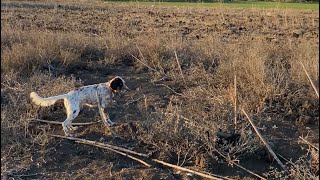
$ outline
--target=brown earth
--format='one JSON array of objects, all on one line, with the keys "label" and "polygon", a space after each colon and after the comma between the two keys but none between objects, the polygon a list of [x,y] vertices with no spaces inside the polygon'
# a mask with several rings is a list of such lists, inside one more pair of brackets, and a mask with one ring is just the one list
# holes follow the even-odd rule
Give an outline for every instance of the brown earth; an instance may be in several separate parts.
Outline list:
[{"label": "brown earth", "polygon": [[[108,110],[113,121],[117,122],[118,126],[111,128],[118,137],[112,137],[102,123],[81,127],[76,134],[80,138],[103,142],[148,154],[152,152],[152,156],[170,163],[235,179],[255,179],[256,177],[235,166],[231,166],[215,152],[215,148],[234,160],[238,160],[244,168],[269,178],[289,178],[306,171],[305,178],[315,178],[319,176],[319,170],[311,172],[310,160],[316,160],[309,153],[308,145],[299,142],[299,136],[308,134],[308,140],[315,144],[319,144],[319,102],[302,71],[298,71],[295,60],[302,58],[296,54],[304,51],[311,52],[319,45],[319,17],[317,12],[307,11],[240,9],[141,6],[94,3],[80,4],[76,2],[63,2],[54,5],[49,2],[29,2],[1,2],[1,53],[2,72],[1,99],[2,116],[1,127],[1,161],[2,179],[103,179],[202,179],[197,176],[188,176],[184,173],[153,163],[150,169],[130,159],[105,150],[63,139],[51,138],[49,134],[63,134],[61,126],[32,122],[26,122],[26,118],[34,117],[56,121],[64,121],[65,111],[61,102],[50,108],[31,107],[28,98],[29,91],[38,91],[47,96],[57,93],[65,93],[78,86],[103,82],[117,75],[123,76],[131,90],[118,96]],[[236,132],[242,135],[238,146],[227,144],[221,147],[215,143],[215,133],[221,129],[226,133],[233,129],[233,102],[227,93],[232,93],[233,72],[228,59],[239,59],[238,85],[239,103],[250,112],[252,118],[275,152],[294,162],[300,162],[301,157],[307,166],[291,167],[291,173],[281,173],[278,165],[268,153],[242,113],[238,112],[238,126]],[[249,73],[260,71],[240,70],[246,59],[253,58],[248,51],[254,51],[255,41],[261,48],[257,54],[270,59],[265,65],[268,69],[262,87],[258,86],[259,78]],[[97,109],[84,108],[75,122],[99,121],[100,117]],[[319,59],[310,52],[311,62],[306,66],[315,80],[319,67],[311,66]],[[14,54],[16,46],[28,48],[28,43],[32,47],[25,52],[33,56]],[[180,69],[175,67],[176,63],[172,49],[177,50],[184,78],[180,78]],[[18,127],[12,126],[14,112],[21,114]],[[60,89],[52,88],[52,82],[62,83]],[[34,79],[38,72],[40,77],[38,85],[29,79]],[[290,71],[290,75],[275,75],[279,71],[284,72]],[[265,84],[271,84],[272,91],[264,92],[270,87]],[[19,62],[10,64],[8,59]],[[73,53],[63,56],[63,52]],[[29,50],[38,47],[36,52]],[[205,46],[210,41],[213,45]],[[145,62],[151,69],[140,62]],[[185,155],[186,162],[181,162]],[[50,74],[48,80],[45,74]],[[265,57],[263,52],[269,53]],[[245,53],[241,52],[243,46]],[[66,57],[73,60],[69,62]],[[28,60],[17,61],[24,58]]]}]

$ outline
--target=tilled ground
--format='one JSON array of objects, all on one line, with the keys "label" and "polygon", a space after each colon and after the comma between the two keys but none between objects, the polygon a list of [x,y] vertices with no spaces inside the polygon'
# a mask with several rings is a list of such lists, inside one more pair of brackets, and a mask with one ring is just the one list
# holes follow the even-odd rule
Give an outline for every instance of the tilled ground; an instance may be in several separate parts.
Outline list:
[{"label": "tilled ground", "polygon": [[74,32],[76,31],[85,32],[91,35],[102,35],[111,31],[117,31],[122,33],[131,38],[144,35],[155,36],[163,33],[178,37],[199,39],[208,37],[208,35],[217,34],[223,35],[227,39],[233,39],[241,37],[262,38],[280,42],[284,39],[291,38],[297,38],[318,39],[319,33],[318,25],[319,19],[316,12],[308,11],[293,11],[287,10],[282,12],[275,10],[237,9],[201,8],[175,7],[122,6],[118,5],[108,5],[95,7],[59,5],[41,5],[34,4],[33,6],[21,5],[18,3],[2,2],[2,13],[1,22],[19,26],[25,29],[35,29],[56,31]]},{"label": "tilled ground", "polygon": [[[31,3],[1,2],[1,25],[16,27],[23,30],[34,30],[56,32],[78,32],[86,36],[93,37],[116,33],[131,39],[142,37],[148,38],[163,34],[168,34],[180,41],[187,40],[199,41],[216,34],[222,36],[224,41],[236,41],[243,38],[259,38],[279,45],[285,41],[299,42],[302,38],[318,43],[319,31],[319,16],[314,12],[281,11],[246,9],[232,9],[223,10],[216,8],[209,9],[203,8],[125,6],[108,4],[96,6],[70,5],[58,5]],[[81,79],[84,85],[103,82],[116,74],[122,76],[132,90],[121,95],[109,109],[111,118],[120,125],[112,128],[118,137],[111,137],[102,123],[80,128],[78,134],[79,138],[103,142],[127,148],[139,152],[147,153],[157,150],[156,144],[147,144],[140,137],[146,129],[143,125],[161,119],[159,112],[167,108],[178,94],[164,86],[160,86],[149,80],[153,77],[146,71],[137,69],[131,64],[132,59],[124,60],[103,68],[94,65],[89,67],[79,66],[56,72],[56,76],[62,75],[73,76],[77,79]],[[34,178],[43,179],[65,178],[70,179],[123,179],[198,179],[198,177],[182,174],[159,165],[149,168],[127,158],[110,152],[93,147],[76,143],[68,140],[50,139],[50,143],[43,146],[35,145],[30,156],[18,159],[7,157],[3,159],[2,166],[8,173],[3,178],[14,177],[24,179]],[[306,152],[306,145],[297,144],[300,135],[309,133],[309,137],[315,143],[319,143],[318,128],[319,115],[316,110],[318,101],[312,100],[304,100],[308,105],[283,104],[272,98],[263,106],[264,110],[260,113],[253,117],[261,131],[268,139],[275,151],[289,159],[296,160]],[[215,161],[205,158],[200,161],[192,159],[186,165],[203,171],[202,167],[212,173],[235,178],[254,177],[239,168],[229,166],[220,160]],[[260,149],[252,155],[242,157],[241,164],[248,169],[259,174],[267,172],[273,167],[279,166],[264,149]],[[85,108],[80,114],[76,122],[96,121],[100,119],[98,112],[94,109]],[[60,121],[64,120],[64,110],[59,102],[51,113],[44,113],[39,118]],[[63,134],[62,129],[59,125],[46,125],[39,123],[30,123],[30,132],[39,129],[45,129],[56,134]],[[180,84],[169,80],[160,82],[176,89],[182,89]],[[177,153],[170,156],[166,154],[165,158],[169,163],[177,164]],[[301,114],[289,113],[291,106],[298,107],[294,111]],[[161,152],[155,152],[154,158],[162,158]],[[99,58],[99,51],[96,56],[83,58]],[[160,137],[159,142],[164,139],[172,137]],[[1,148],[1,154],[6,153],[5,149]],[[239,121],[245,121],[245,117],[240,117]],[[290,97],[274,97],[284,99]],[[44,108],[41,112],[49,110]]]}]

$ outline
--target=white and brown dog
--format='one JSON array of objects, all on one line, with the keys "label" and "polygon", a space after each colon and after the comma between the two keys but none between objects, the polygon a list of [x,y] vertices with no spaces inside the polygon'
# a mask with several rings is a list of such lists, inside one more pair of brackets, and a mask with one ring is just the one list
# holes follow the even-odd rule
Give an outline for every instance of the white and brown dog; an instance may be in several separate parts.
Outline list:
[{"label": "white and brown dog", "polygon": [[30,93],[30,97],[33,102],[38,105],[43,106],[50,106],[54,104],[57,100],[64,99],[64,105],[66,109],[67,118],[62,124],[62,126],[66,136],[72,136],[72,132],[77,129],[71,125],[72,121],[77,117],[80,111],[80,105],[86,105],[92,107],[98,105],[101,118],[102,118],[105,125],[109,127],[114,125],[115,123],[111,121],[108,115],[104,110],[111,101],[115,93],[120,92],[123,88],[129,90],[129,88],[125,85],[125,81],[121,77],[117,76],[109,81],[105,83],[90,85],[81,87],[66,94],[45,98],[40,97],[37,93],[33,92]]}]

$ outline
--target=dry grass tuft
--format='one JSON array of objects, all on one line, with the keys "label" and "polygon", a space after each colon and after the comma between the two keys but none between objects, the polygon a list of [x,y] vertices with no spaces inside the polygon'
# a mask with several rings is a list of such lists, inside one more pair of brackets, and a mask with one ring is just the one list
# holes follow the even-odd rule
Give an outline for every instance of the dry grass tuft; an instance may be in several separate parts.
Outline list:
[{"label": "dry grass tuft", "polygon": [[[315,167],[317,166],[318,167],[319,165],[318,152],[314,152],[312,149],[309,153],[299,158],[297,161],[288,163],[289,169],[288,171],[283,171],[271,170],[270,172],[266,174],[268,178],[285,179],[292,179],[296,180],[301,179],[308,179],[315,180],[319,178],[319,169]],[[317,155],[314,154],[316,153]],[[311,154],[311,159],[310,157]]]},{"label": "dry grass tuft", "polygon": [[[37,165],[35,159],[37,155],[43,160],[52,158],[50,150],[55,149],[55,157],[59,160],[65,160],[61,169],[54,167],[55,172],[68,169],[63,176],[87,177],[91,174],[101,177],[124,177],[127,171],[120,169],[138,168],[131,163],[100,152],[89,154],[93,150],[81,146],[80,150],[75,145],[53,141],[47,134],[60,132],[59,127],[31,123],[25,120],[36,115],[43,119],[64,119],[62,108],[58,105],[48,108],[33,107],[29,100],[29,93],[34,90],[42,96],[49,96],[65,93],[81,85],[104,81],[113,75],[123,75],[133,90],[118,99],[119,103],[110,106],[111,117],[122,124],[114,129],[126,140],[113,139],[106,135],[102,125],[94,125],[86,129],[82,135],[97,141],[105,139],[144,150],[161,160],[177,165],[201,168],[209,172],[223,163],[238,162],[244,166],[251,166],[246,160],[256,160],[257,155],[263,163],[258,163],[256,171],[267,175],[271,178],[298,179],[316,179],[319,173],[319,158],[313,149],[306,155],[288,152],[288,156],[297,158],[288,172],[268,171],[270,164],[263,145],[253,132],[244,116],[233,111],[242,108],[255,117],[256,125],[260,128],[266,126],[267,130],[262,132],[268,141],[275,142],[275,151],[292,148],[280,146],[288,141],[296,143],[294,138],[308,127],[318,142],[315,130],[319,123],[319,102],[301,65],[301,61],[314,83],[319,85],[319,42],[317,38],[319,34],[318,16],[313,12],[299,12],[268,10],[259,11],[252,9],[246,11],[240,10],[168,7],[138,7],[127,5],[112,5],[84,0],[80,2],[72,1],[58,3],[78,7],[74,10],[58,8],[47,9],[39,7],[35,9],[8,7],[1,11],[1,133],[2,177],[34,171],[47,173],[48,167]],[[236,133],[240,135],[239,140],[232,143],[218,144],[217,132]],[[104,173],[102,168],[94,174],[96,166],[103,162],[99,158],[113,161]],[[234,76],[237,76],[237,107],[234,107]],[[82,119],[94,118],[94,112],[86,110]],[[220,169],[219,172],[232,176],[238,176],[229,172],[238,172],[231,167],[227,172]],[[89,166],[69,167],[67,161]],[[52,172],[43,176],[54,179],[58,176]],[[229,158],[227,162],[218,154],[217,150]],[[234,118],[237,117],[237,131],[234,132]],[[141,172],[136,176],[149,176],[149,173]],[[66,151],[59,149],[60,145],[73,151]],[[52,1],[40,2],[51,5]]]}]

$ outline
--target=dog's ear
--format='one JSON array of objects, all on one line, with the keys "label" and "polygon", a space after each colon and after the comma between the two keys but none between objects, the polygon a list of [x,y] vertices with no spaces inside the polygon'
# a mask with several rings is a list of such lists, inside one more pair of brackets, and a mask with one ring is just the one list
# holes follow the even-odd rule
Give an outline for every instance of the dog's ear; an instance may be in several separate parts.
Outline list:
[{"label": "dog's ear", "polygon": [[111,89],[117,91],[121,90],[124,84],[123,80],[121,78],[117,77],[115,77],[115,78],[111,80],[110,85]]}]

